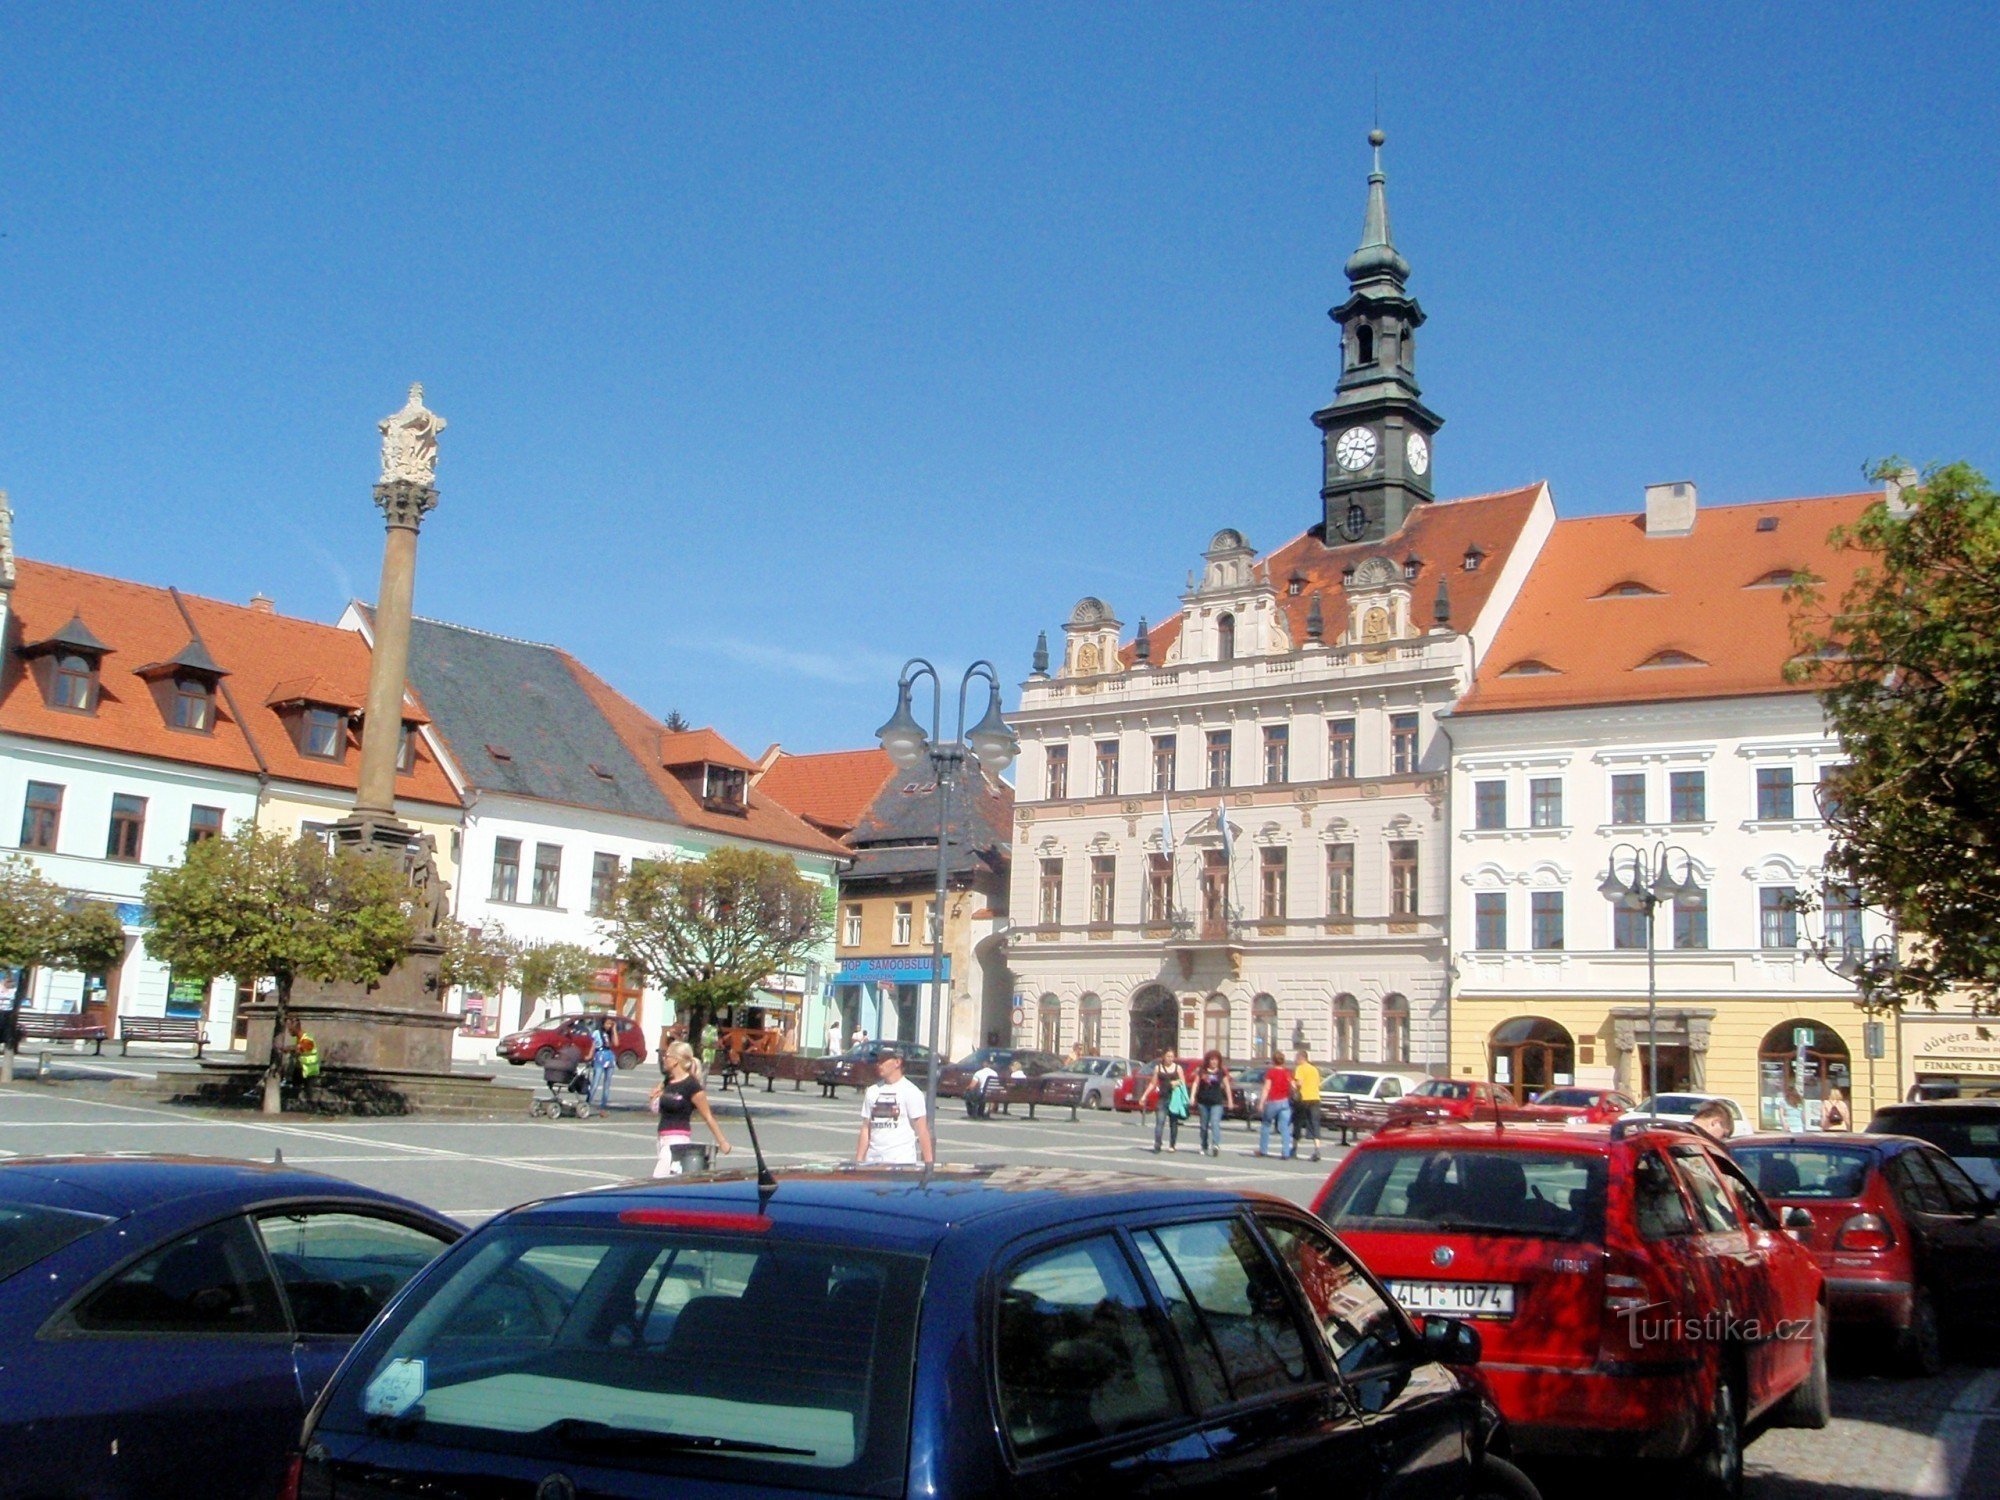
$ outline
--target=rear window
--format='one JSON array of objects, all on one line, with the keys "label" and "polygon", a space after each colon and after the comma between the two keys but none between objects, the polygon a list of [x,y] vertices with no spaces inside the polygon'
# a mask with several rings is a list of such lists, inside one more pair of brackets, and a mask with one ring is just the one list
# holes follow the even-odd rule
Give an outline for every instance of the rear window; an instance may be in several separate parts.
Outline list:
[{"label": "rear window", "polygon": [[0,1279],[1,1281],[112,1220],[106,1217],[40,1205],[38,1204],[0,1204]]},{"label": "rear window", "polygon": [[1338,1073],[1324,1079],[1322,1086],[1323,1092],[1367,1095],[1374,1089],[1378,1075],[1362,1073]]},{"label": "rear window", "polygon": [[1732,1157],[1765,1197],[1788,1199],[1848,1200],[1861,1197],[1873,1158],[1872,1152],[1851,1148],[1780,1145],[1746,1145],[1732,1148]]},{"label": "rear window", "polygon": [[1414,1096],[1460,1100],[1470,1098],[1472,1091],[1471,1085],[1461,1082],[1438,1079],[1433,1079],[1425,1082],[1413,1091]]},{"label": "rear window", "polygon": [[1322,1217],[1339,1229],[1407,1230],[1422,1227],[1458,1232],[1514,1235],[1591,1242],[1603,1238],[1606,1165],[1602,1157],[1568,1152],[1535,1152],[1522,1150],[1409,1148],[1367,1150],[1357,1153],[1330,1192]]},{"label": "rear window", "polygon": [[671,1226],[583,1228],[519,1222],[479,1235],[363,1342],[330,1398],[320,1423],[326,1430],[582,1463],[597,1461],[644,1473],[859,1494],[900,1495],[904,1486],[911,1372],[924,1262],[916,1257]]},{"label": "rear window", "polygon": [[1535,1096],[1533,1103],[1565,1107],[1589,1107],[1597,1103],[1599,1096],[1596,1091],[1570,1088],[1558,1088],[1545,1091]]}]

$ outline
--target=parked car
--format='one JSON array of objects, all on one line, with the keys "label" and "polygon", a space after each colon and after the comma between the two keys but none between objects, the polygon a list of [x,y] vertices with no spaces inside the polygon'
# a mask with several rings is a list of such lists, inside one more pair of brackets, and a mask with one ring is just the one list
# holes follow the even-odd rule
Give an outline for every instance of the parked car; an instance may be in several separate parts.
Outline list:
[{"label": "parked car", "polygon": [[1393,1128],[1444,1121],[1530,1120],[1535,1116],[1517,1102],[1508,1086],[1482,1081],[1430,1078],[1389,1107],[1385,1127]]},{"label": "parked car", "polygon": [[290,1167],[187,1157],[73,1157],[0,1160],[0,1453],[0,1492],[39,1496],[256,1496],[276,1493],[305,1412],[354,1339],[403,1284],[464,1232],[460,1226],[405,1199]]},{"label": "parked car", "polygon": [[1141,1069],[1142,1065],[1128,1059],[1092,1056],[1082,1058],[1056,1070],[1065,1074],[1082,1076],[1085,1080],[1081,1103],[1084,1108],[1095,1109],[1114,1108],[1114,1097],[1119,1084]]},{"label": "parked car", "polygon": [[1441,1321],[1418,1333],[1337,1239],[1297,1206],[1263,1195],[1066,1169],[940,1167],[927,1172],[853,1169],[785,1172],[761,1190],[753,1173],[671,1184],[640,1183],[539,1201],[497,1216],[418,1280],[364,1339],[307,1421],[290,1495],[295,1500],[364,1500],[412,1493],[724,1497],[809,1492],[892,1497],[1309,1494],[1340,1474],[1344,1495],[1534,1500],[1534,1486],[1504,1460],[1506,1436],[1474,1370],[1479,1338],[1466,1325]]},{"label": "parked car", "polygon": [[647,1057],[647,1044],[642,1027],[632,1018],[601,1012],[558,1017],[502,1037],[497,1045],[498,1054],[516,1067],[531,1062],[545,1066],[565,1044],[573,1041],[587,1062],[595,1050],[595,1029],[608,1019],[615,1027],[618,1067],[631,1070]]},{"label": "parked car", "polygon": [[1473,1318],[1481,1332],[1487,1380],[1523,1454],[1599,1453],[1684,1460],[1698,1489],[1732,1495],[1741,1487],[1743,1443],[1753,1423],[1817,1427],[1827,1422],[1826,1321],[1821,1274],[1810,1252],[1783,1233],[1778,1217],[1723,1149],[1691,1130],[1533,1124],[1501,1129],[1454,1123],[1384,1131],[1357,1144],[1321,1190],[1313,1206],[1413,1314]]},{"label": "parked car", "polygon": [[1711,1093],[1662,1093],[1656,1101],[1649,1095],[1619,1118],[1626,1123],[1645,1123],[1655,1120],[1665,1124],[1691,1125],[1696,1112],[1711,1103],[1721,1103],[1728,1111],[1732,1119],[1731,1138],[1750,1135],[1755,1129],[1741,1104],[1730,1098]]},{"label": "parked car", "polygon": [[1901,1134],[1926,1140],[1949,1155],[1989,1197],[2000,1196],[2000,1098],[1959,1098],[1945,1101],[1895,1104],[1878,1109],[1867,1129],[1870,1134]]},{"label": "parked car", "polygon": [[1814,1255],[1826,1279],[1830,1314],[1837,1327],[1890,1335],[1900,1362],[1917,1373],[1935,1374],[1943,1367],[1948,1328],[1991,1336],[2000,1330],[2000,1223],[1992,1201],[1950,1157],[1931,1144],[1910,1137],[1872,1134],[1834,1138],[1815,1136],[1754,1136],[1730,1147],[1735,1161],[1779,1211],[1797,1209],[1809,1220],[1793,1233]]},{"label": "parked car", "polygon": [[1551,1118],[1575,1118],[1588,1123],[1609,1123],[1635,1110],[1637,1106],[1631,1098],[1613,1089],[1569,1086],[1558,1086],[1534,1095],[1530,1106],[1541,1116]]},{"label": "parked car", "polygon": [[1390,1107],[1427,1080],[1422,1072],[1364,1069],[1328,1069],[1323,1072],[1320,1110],[1322,1123],[1330,1127],[1363,1132],[1377,1128],[1386,1121]]},{"label": "parked car", "polygon": [[1030,1077],[1063,1069],[1063,1060],[1054,1053],[1030,1049],[982,1047],[967,1056],[945,1066],[939,1074],[938,1092],[941,1097],[962,1098],[969,1087],[972,1076],[982,1067],[990,1065],[1004,1076],[1010,1076],[1017,1061],[1023,1071]]},{"label": "parked car", "polygon": [[894,1055],[901,1059],[906,1077],[920,1086],[926,1082],[933,1055],[929,1048],[913,1042],[897,1040],[878,1040],[863,1043],[844,1052],[821,1060],[814,1076],[817,1083],[830,1093],[840,1087],[867,1088],[880,1080],[879,1063],[886,1056]]}]

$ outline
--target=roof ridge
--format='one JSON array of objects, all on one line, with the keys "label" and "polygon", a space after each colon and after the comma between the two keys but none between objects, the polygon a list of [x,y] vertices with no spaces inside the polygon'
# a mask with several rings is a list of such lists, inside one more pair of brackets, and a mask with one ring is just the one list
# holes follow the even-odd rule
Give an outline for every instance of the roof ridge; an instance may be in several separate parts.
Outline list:
[{"label": "roof ridge", "polygon": [[[1409,519],[1417,519],[1436,509],[1513,497],[1542,489],[1549,483],[1545,478],[1497,490],[1433,501],[1411,512]],[[1314,538],[1315,527],[1309,526],[1285,541],[1259,553],[1259,560],[1267,564],[1280,553],[1301,542]],[[1328,543],[1323,536],[1318,538],[1330,552],[1348,547],[1386,546],[1395,538],[1393,533],[1373,542],[1352,542]]]},{"label": "roof ridge", "polygon": [[[1696,517],[1714,512],[1863,500],[1880,500],[1881,490],[1862,490],[1809,495],[1710,503],[1704,502],[1697,508]],[[1646,511],[1642,507],[1584,514],[1558,518],[1558,524],[1591,521],[1629,521],[1643,517]]]},{"label": "roof ridge", "polygon": [[[539,641],[417,614],[412,614],[413,621],[490,639],[551,651],[561,652],[565,649],[555,643]],[[359,599],[352,601],[373,610],[376,605]]]}]

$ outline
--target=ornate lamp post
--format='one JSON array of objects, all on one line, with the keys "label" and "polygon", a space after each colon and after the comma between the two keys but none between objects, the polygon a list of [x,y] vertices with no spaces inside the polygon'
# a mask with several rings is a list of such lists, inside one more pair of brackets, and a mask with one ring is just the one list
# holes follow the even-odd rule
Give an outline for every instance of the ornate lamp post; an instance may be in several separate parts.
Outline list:
[{"label": "ornate lamp post", "polygon": [[[1646,924],[1647,996],[1648,1102],[1652,1118],[1657,1119],[1658,1095],[1657,993],[1655,923],[1658,906],[1698,891],[1692,858],[1685,849],[1662,842],[1649,851],[1639,844],[1621,843],[1613,846],[1606,873],[1597,888],[1618,910],[1643,912]],[[1677,859],[1680,873],[1673,873]]]},{"label": "ornate lamp post", "polygon": [[[898,769],[910,770],[928,759],[936,780],[938,795],[938,832],[935,898],[932,910],[933,961],[929,1027],[931,1058],[925,1081],[926,1114],[936,1141],[936,1085],[942,1062],[943,939],[948,881],[948,807],[951,784],[969,758],[997,777],[1019,754],[1019,740],[1002,715],[1000,683],[992,663],[981,659],[966,670],[959,689],[957,738],[947,743],[941,739],[942,685],[935,667],[923,658],[913,658],[901,669],[896,710],[876,735]],[[932,723],[928,735],[911,710],[914,684],[927,676],[933,688]],[[975,679],[988,683],[989,701],[983,716],[970,730],[966,729],[967,696]]]},{"label": "ornate lamp post", "polygon": [[1864,1051],[1867,1064],[1870,1109],[1877,1107],[1875,1060],[1884,1050],[1878,1028],[1883,1024],[1875,1018],[1884,1006],[1882,995],[1901,966],[1900,946],[1893,933],[1880,933],[1865,947],[1855,942],[1831,943],[1824,931],[1820,939],[1809,944],[1807,949],[1827,970],[1856,985],[1857,1003],[1864,1012]]}]

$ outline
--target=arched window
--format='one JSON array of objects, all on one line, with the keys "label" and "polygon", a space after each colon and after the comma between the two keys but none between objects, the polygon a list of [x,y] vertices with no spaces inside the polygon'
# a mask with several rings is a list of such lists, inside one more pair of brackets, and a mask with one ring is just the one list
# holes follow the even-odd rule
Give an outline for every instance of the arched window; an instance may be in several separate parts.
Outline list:
[{"label": "arched window", "polygon": [[1819,1130],[1826,1099],[1834,1088],[1846,1092],[1851,1088],[1849,1048],[1834,1029],[1806,1017],[1784,1022],[1767,1033],[1759,1048],[1758,1127],[1769,1131]]},{"label": "arched window", "polygon": [[1060,1002],[1054,994],[1044,994],[1038,1004],[1038,1050],[1057,1053],[1060,1049]]},{"label": "arched window", "polygon": [[1078,1012],[1077,1043],[1083,1054],[1089,1056],[1102,1055],[1102,1001],[1095,992],[1083,994],[1079,1001]]},{"label": "arched window", "polygon": [[1371,326],[1363,324],[1358,327],[1356,336],[1357,360],[1359,364],[1369,364],[1375,362],[1375,333]]},{"label": "arched window", "polygon": [[1277,1057],[1279,1048],[1278,1025],[1278,1007],[1274,998],[1267,994],[1259,994],[1252,1000],[1252,1054],[1255,1059],[1266,1060]]},{"label": "arched window", "polygon": [[1229,1004],[1226,998],[1218,993],[1209,997],[1205,1008],[1202,1038],[1203,1053],[1211,1050],[1219,1052],[1227,1059],[1230,1054],[1230,1023]]},{"label": "arched window", "polygon": [[1360,1060],[1360,1031],[1361,1019],[1359,1003],[1352,994],[1341,993],[1333,1000],[1332,1025],[1332,1060],[1338,1064]]},{"label": "arched window", "polygon": [[1128,1019],[1128,1051],[1133,1058],[1145,1064],[1154,1061],[1168,1048],[1178,1046],[1178,1013],[1174,995],[1163,986],[1151,985],[1134,992],[1129,1004]]},{"label": "arched window", "polygon": [[1234,659],[1236,643],[1235,639],[1236,633],[1235,622],[1232,614],[1224,613],[1217,620],[1218,660],[1229,661]]},{"label": "arched window", "polygon": [[1411,1036],[1410,1013],[1407,999],[1399,993],[1392,993],[1384,997],[1382,1004],[1382,1026],[1383,1062],[1391,1064],[1406,1064],[1410,1062]]},{"label": "arched window", "polygon": [[1490,1074],[1492,1081],[1508,1085],[1525,1101],[1541,1090],[1569,1083],[1574,1079],[1574,1046],[1569,1032],[1559,1024],[1541,1017],[1515,1017],[1501,1023],[1489,1036]]}]

